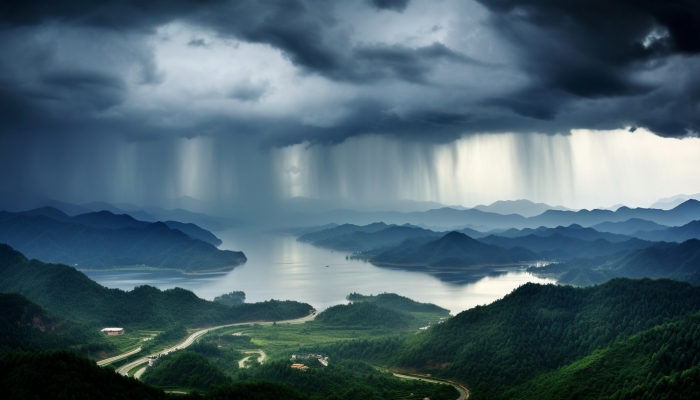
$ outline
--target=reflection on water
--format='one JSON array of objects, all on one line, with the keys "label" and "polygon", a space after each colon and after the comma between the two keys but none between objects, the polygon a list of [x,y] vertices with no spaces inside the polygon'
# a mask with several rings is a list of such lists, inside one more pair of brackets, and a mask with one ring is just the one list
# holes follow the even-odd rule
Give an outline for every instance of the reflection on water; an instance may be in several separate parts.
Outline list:
[{"label": "reflection on water", "polygon": [[147,284],[164,289],[178,287],[189,289],[202,298],[211,299],[218,295],[235,290],[245,291],[247,303],[272,299],[290,299],[308,303],[320,310],[336,304],[346,303],[345,296],[352,292],[367,294],[378,294],[384,292],[397,293],[421,302],[429,302],[451,310],[453,314],[475,306],[491,303],[526,282],[553,283],[554,281],[538,278],[520,269],[503,270],[483,278],[456,276],[452,272],[433,275],[422,272],[377,267],[365,262],[345,259],[346,253],[317,248],[305,243],[298,242],[292,237],[284,237],[237,230],[216,233],[223,240],[222,249],[243,250],[248,259],[247,263],[228,272],[196,275],[187,275],[172,271],[84,271],[90,278],[108,287],[129,290],[138,285]]}]

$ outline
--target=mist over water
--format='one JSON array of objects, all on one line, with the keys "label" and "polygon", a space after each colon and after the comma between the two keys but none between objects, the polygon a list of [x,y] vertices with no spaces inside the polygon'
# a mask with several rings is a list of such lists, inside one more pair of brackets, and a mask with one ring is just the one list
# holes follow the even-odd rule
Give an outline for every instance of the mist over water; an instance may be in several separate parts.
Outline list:
[{"label": "mist over water", "polygon": [[107,287],[130,290],[137,286],[147,284],[163,289],[180,287],[191,290],[200,297],[210,300],[221,294],[240,289],[246,293],[246,302],[257,302],[271,299],[299,301],[309,303],[319,311],[334,305],[346,303],[345,297],[352,292],[364,294],[395,293],[423,302],[433,303],[450,310],[454,314],[473,307],[493,302],[526,282],[551,283],[555,281],[537,278],[523,271],[513,270],[498,276],[485,277],[471,283],[442,281],[431,274],[376,267],[363,261],[346,260],[346,253],[317,248],[309,244],[296,241],[293,237],[287,237],[258,233],[247,230],[229,230],[219,235],[223,242],[221,249],[244,249],[249,262],[227,273],[187,275],[172,271],[85,271],[90,278]]}]

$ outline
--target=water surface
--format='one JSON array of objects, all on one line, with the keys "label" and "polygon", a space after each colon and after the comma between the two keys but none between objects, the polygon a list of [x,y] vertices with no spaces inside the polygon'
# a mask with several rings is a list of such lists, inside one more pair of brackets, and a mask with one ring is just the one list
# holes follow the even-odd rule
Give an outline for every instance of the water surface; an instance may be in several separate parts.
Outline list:
[{"label": "water surface", "polygon": [[450,310],[454,314],[473,307],[493,302],[526,282],[551,283],[555,281],[538,278],[518,268],[504,269],[498,275],[476,279],[472,277],[436,276],[422,272],[377,267],[365,262],[346,259],[346,253],[317,248],[309,244],[298,242],[294,238],[253,232],[248,230],[232,230],[216,233],[224,243],[219,248],[244,251],[249,262],[225,273],[188,275],[173,271],[150,270],[146,271],[83,271],[92,279],[107,287],[130,290],[139,285],[147,284],[163,289],[179,287],[191,290],[200,297],[207,299],[235,290],[245,291],[247,303],[273,299],[302,301],[310,304],[319,310],[338,304],[346,303],[345,296],[352,292],[364,294],[397,293],[421,302],[433,303]]}]

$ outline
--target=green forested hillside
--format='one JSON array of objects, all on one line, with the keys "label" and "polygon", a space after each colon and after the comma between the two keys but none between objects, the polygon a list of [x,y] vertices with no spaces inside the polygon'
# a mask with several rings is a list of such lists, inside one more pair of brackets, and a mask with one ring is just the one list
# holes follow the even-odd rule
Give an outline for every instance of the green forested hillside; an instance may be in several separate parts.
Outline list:
[{"label": "green forested hillside", "polygon": [[49,264],[34,260],[28,260],[20,253],[5,245],[0,245],[0,292],[18,292],[58,316],[77,320],[91,325],[108,326],[135,326],[159,329],[175,324],[190,326],[203,326],[251,320],[279,320],[307,316],[313,307],[307,304],[290,301],[277,301],[229,306],[201,299],[190,291],[178,288],[161,291],[155,287],[141,286],[129,292],[103,287],[72,267],[59,264]]},{"label": "green forested hillside", "polygon": [[154,363],[153,367],[148,368],[142,379],[145,383],[157,386],[171,386],[191,388],[203,390],[211,389],[232,382],[232,379],[214,365],[210,363],[207,358],[193,351],[179,351],[175,353],[158,359]]},{"label": "green forested hillside", "polygon": [[170,398],[161,390],[148,386],[133,379],[120,376],[112,370],[97,367],[94,362],[68,351],[48,351],[46,352],[28,352],[12,353],[0,358],[0,386],[2,390],[2,397],[8,399],[110,399],[163,399]]},{"label": "green forested hillside", "polygon": [[573,398],[581,400],[614,399],[700,399],[700,314],[696,313],[675,322],[652,328],[611,346],[555,371],[541,376],[506,393],[505,397],[512,399],[531,399],[554,400]]},{"label": "green forested hillside", "polygon": [[[86,214],[84,219],[61,221],[41,215],[26,215],[19,213],[4,213],[0,221],[0,243],[6,243],[21,251],[29,257],[49,262],[63,263],[85,269],[104,269],[131,266],[146,266],[155,268],[172,269],[194,272],[231,268],[245,262],[246,258],[242,252],[220,250],[210,243],[192,238],[178,229],[173,229],[161,222],[147,224],[143,227],[117,227],[125,221],[111,221],[115,217],[131,218],[127,216],[115,216],[109,212],[109,224],[101,213]],[[97,227],[82,224],[93,222]]]},{"label": "green forested hillside", "polygon": [[470,388],[474,399],[500,398],[507,390],[545,373],[574,362],[614,343],[660,324],[677,321],[689,313],[700,311],[700,287],[671,280],[638,280],[616,279],[602,285],[584,288],[548,285],[526,284],[495,303],[465,311],[453,318],[407,340],[402,349],[395,353],[394,363],[397,367],[415,369],[461,380]]},{"label": "green forested hillside", "polygon": [[360,326],[370,328],[405,328],[410,326],[416,322],[415,317],[408,313],[379,306],[375,304],[367,302],[358,302],[345,305],[337,305],[329,308],[318,315],[314,323],[322,324],[332,326]]},{"label": "green forested hillside", "polygon": [[370,365],[359,361],[344,361],[340,360],[332,361],[328,367],[322,367],[317,360],[313,359],[308,362],[311,367],[305,371],[294,370],[290,368],[291,361],[283,360],[270,362],[241,374],[243,379],[264,380],[282,383],[308,396],[314,400],[355,400],[359,399],[370,400],[398,399],[413,400],[422,400],[426,398],[433,400],[455,400],[458,396],[457,391],[449,385],[431,384],[415,380],[402,380],[395,378],[388,373],[384,373],[377,370]]},{"label": "green forested hillside", "polygon": [[71,345],[75,348],[90,342],[100,339],[101,335],[96,331],[90,331],[78,324],[50,316],[41,307],[19,294],[15,293],[0,293],[0,355],[16,350],[30,350],[67,348]]},{"label": "green forested hillside", "polygon": [[392,293],[382,293],[378,295],[370,295],[368,296],[357,293],[351,293],[346,299],[352,302],[364,302],[373,303],[383,307],[406,312],[418,312],[433,313],[445,315],[449,315],[449,310],[443,308],[431,303],[421,303],[400,295]]}]

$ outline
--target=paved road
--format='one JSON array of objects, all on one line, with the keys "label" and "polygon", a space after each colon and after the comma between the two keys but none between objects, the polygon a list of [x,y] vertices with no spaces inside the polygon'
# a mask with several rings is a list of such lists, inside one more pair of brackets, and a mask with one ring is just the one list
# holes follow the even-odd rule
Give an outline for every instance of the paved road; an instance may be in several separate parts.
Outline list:
[{"label": "paved road", "polygon": [[[266,359],[266,355],[263,350],[248,350],[246,351],[242,351],[242,353],[248,354],[255,353],[259,354],[258,359],[258,363],[262,364],[265,360]],[[239,368],[246,368],[245,363],[248,359],[252,357],[253,356],[248,356],[239,361]]]},{"label": "paved road", "polygon": [[[284,324],[298,324],[315,319],[317,314],[314,309],[312,313],[305,317],[296,319],[279,321],[253,321],[229,324],[203,329],[193,333],[180,344],[157,353],[151,355],[164,355],[176,350],[184,349],[193,343],[198,338],[211,331],[227,327],[257,324],[261,325]],[[128,376],[128,372],[137,366],[148,362],[148,357],[144,357],[124,365],[116,371],[121,375]]]},{"label": "paved road", "polygon": [[147,367],[144,367],[140,369],[134,374],[134,378],[136,379],[140,379],[141,375],[146,371]]},{"label": "paved road", "polygon": [[469,398],[469,393],[467,389],[460,385],[447,381],[437,380],[420,376],[409,375],[403,374],[393,373],[394,376],[404,379],[417,380],[434,383],[441,384],[448,384],[454,387],[460,394],[457,400],[465,400]]},{"label": "paved road", "polygon": [[127,357],[133,354],[140,352],[142,348],[140,347],[126,353],[121,354],[110,358],[99,361],[97,363],[98,366],[103,366]]}]

